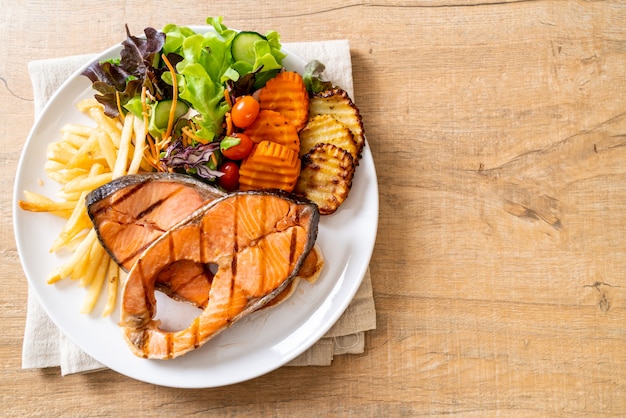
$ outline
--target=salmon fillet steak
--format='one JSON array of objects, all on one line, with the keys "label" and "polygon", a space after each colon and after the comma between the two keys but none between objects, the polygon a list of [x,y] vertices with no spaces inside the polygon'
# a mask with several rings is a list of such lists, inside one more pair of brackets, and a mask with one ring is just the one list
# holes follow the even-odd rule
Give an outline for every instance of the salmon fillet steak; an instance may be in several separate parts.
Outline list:
[{"label": "salmon fillet steak", "polygon": [[[120,325],[127,343],[135,355],[146,358],[167,359],[178,357],[200,346],[238,320],[269,303],[288,287],[314,246],[319,219],[319,211],[315,203],[280,192],[242,192],[220,196],[216,193],[205,194],[206,190],[191,198],[182,199],[191,206],[200,204],[189,216],[177,221],[164,221],[156,216],[140,227],[159,232],[154,240],[151,234],[136,233],[147,247],[140,252],[137,244],[125,255],[130,271],[123,289]],[[156,308],[155,288],[166,287],[173,293],[203,309],[199,316],[186,328],[178,331],[167,331],[159,329],[159,321],[154,319]],[[133,193],[143,208],[132,212],[135,217],[159,210],[162,197],[169,194],[164,189],[176,190],[174,186],[149,187],[144,183],[146,191],[141,187]],[[106,207],[116,206],[114,197],[106,204],[96,205],[116,194],[110,191],[87,199],[93,221]],[[107,210],[121,218],[119,207]],[[104,232],[102,240],[111,243],[111,238]],[[123,188],[118,185],[109,189],[128,189],[128,183]],[[139,228],[136,222],[130,222],[133,230]],[[116,196],[120,200],[127,192]],[[144,192],[149,196],[139,198]],[[177,208],[181,205],[169,205]]]},{"label": "salmon fillet steak", "polygon": [[[188,216],[202,205],[228,194],[220,189],[186,175],[171,173],[154,172],[126,176],[113,180],[90,193],[86,198],[87,210],[101,243],[110,256],[124,271],[128,272],[141,253],[168,229]],[[203,310],[207,305],[212,276],[209,271],[193,263],[184,260],[173,264],[162,270],[156,281],[155,288],[175,300],[189,303]],[[264,307],[275,306],[289,297],[294,292],[300,278],[313,282],[320,273],[324,263],[320,249],[316,246],[308,255],[298,275],[283,292]]]}]

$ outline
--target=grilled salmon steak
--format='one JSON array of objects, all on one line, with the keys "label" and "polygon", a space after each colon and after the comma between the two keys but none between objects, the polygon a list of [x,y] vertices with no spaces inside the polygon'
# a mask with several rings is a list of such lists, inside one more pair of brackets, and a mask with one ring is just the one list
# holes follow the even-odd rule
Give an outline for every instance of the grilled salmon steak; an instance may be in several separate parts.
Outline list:
[{"label": "grilled salmon steak", "polygon": [[[200,346],[241,318],[267,304],[283,291],[297,275],[298,271],[315,243],[320,212],[316,205],[307,200],[301,200],[286,194],[270,192],[239,192],[211,200],[203,205],[188,217],[165,231],[142,252],[131,267],[122,295],[120,327],[133,353],[143,358],[166,359],[178,357]],[[208,302],[200,314],[187,328],[177,331],[164,331],[159,328],[159,321],[154,319],[156,311],[155,287],[161,282],[167,283],[176,274],[197,278],[191,281],[208,283],[205,289],[199,287],[189,293],[208,292]]]},{"label": "grilled salmon steak", "polygon": [[[188,216],[203,205],[227,194],[219,189],[186,175],[171,173],[143,173],[118,178],[91,192],[86,198],[87,210],[102,245],[114,260],[127,272],[145,249],[170,228]],[[212,276],[211,271],[192,262],[181,261],[172,264],[161,271],[155,285],[156,289],[175,300],[191,303],[202,310],[207,306]],[[307,259],[297,277],[313,282],[323,267],[323,257],[318,247],[307,255]],[[299,281],[293,280],[287,288],[266,307],[273,306],[287,299],[293,292]]]}]

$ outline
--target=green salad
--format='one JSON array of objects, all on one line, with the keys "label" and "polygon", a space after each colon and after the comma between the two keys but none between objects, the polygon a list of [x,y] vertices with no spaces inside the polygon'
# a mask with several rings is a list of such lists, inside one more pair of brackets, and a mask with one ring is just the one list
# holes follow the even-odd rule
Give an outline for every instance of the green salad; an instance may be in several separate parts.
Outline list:
[{"label": "green salad", "polygon": [[219,142],[223,137],[225,115],[238,97],[251,94],[280,72],[285,55],[281,50],[280,38],[277,32],[271,31],[263,35],[255,32],[240,32],[227,28],[220,17],[210,17],[205,21],[213,29],[200,34],[188,27],[169,24],[160,31],[149,27],[144,30],[145,37],[137,37],[130,34],[127,27],[127,38],[123,43],[119,58],[92,63],[83,73],[91,82],[96,91],[95,98],[104,106],[105,114],[113,119],[129,113],[147,121],[150,145],[153,149],[153,165],[164,165],[168,168],[193,174],[211,180],[220,176],[217,167],[220,161]]}]

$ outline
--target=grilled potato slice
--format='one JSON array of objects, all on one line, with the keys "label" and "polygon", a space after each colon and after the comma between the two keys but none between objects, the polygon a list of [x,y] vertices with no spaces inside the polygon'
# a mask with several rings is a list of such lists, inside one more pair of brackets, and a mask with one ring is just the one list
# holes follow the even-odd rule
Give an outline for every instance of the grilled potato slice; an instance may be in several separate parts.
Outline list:
[{"label": "grilled potato slice", "polygon": [[345,200],[351,188],[355,167],[352,157],[347,151],[333,144],[321,143],[314,146],[312,150],[303,156],[300,175],[294,190],[296,194],[300,194],[317,204],[322,215],[333,214]]},{"label": "grilled potato slice", "polygon": [[360,159],[365,142],[364,130],[361,116],[357,106],[352,101],[346,92],[339,88],[337,88],[314,95],[310,100],[309,107],[309,118],[316,115],[325,114],[330,114],[337,120],[345,125],[352,133],[358,148],[357,159]]},{"label": "grilled potato slice", "polygon": [[358,161],[358,146],[350,130],[342,123],[338,121],[331,115],[325,114],[314,116],[309,120],[299,135],[300,139],[300,157],[309,152],[317,143],[331,143],[349,152],[353,158],[354,163]]}]

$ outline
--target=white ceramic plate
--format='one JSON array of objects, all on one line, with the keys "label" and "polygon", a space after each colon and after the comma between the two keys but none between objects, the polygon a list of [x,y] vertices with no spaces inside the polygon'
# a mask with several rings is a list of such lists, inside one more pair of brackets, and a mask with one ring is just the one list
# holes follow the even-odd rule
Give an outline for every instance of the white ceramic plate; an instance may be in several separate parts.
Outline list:
[{"label": "white ceramic plate", "polygon": [[[44,309],[56,325],[85,352],[109,368],[132,378],[154,384],[182,388],[202,388],[229,385],[257,377],[280,367],[304,352],[324,335],[342,314],[359,288],[369,263],[376,237],[378,217],[378,193],[376,173],[370,149],[365,147],[362,160],[357,169],[349,197],[335,214],[321,217],[317,242],[325,255],[325,267],[316,284],[301,283],[293,296],[278,307],[251,314],[198,349],[180,358],[166,361],[139,359],[132,354],[123,339],[118,325],[119,308],[108,318],[101,318],[103,300],[98,304],[90,316],[79,313],[87,291],[68,279],[49,286],[46,281],[51,271],[67,258],[67,254],[50,254],[49,248],[65,222],[51,214],[26,212],[20,209],[16,202],[23,197],[23,190],[36,191],[54,198],[59,185],[45,176],[46,145],[59,139],[61,127],[67,123],[94,124],[75,108],[76,102],[94,95],[89,80],[81,75],[82,67],[63,84],[52,98],[35,124],[23,149],[16,176],[13,204],[15,233],[19,255],[28,281]],[[159,316],[172,316],[173,322],[185,320],[185,314],[159,298]],[[287,68],[302,72],[305,62],[285,50],[289,54],[284,63]],[[98,59],[118,57],[121,47],[115,46],[101,54]]]}]

